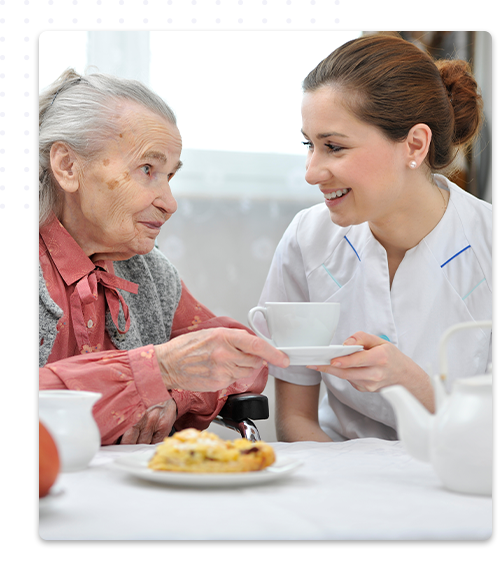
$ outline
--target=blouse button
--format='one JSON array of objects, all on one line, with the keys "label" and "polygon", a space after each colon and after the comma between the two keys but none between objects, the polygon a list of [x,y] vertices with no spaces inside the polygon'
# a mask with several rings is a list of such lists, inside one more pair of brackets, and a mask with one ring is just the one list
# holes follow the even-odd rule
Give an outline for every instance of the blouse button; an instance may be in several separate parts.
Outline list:
[{"label": "blouse button", "polygon": [[88,329],[89,328],[92,328],[93,326],[93,321],[90,319],[87,324]]}]

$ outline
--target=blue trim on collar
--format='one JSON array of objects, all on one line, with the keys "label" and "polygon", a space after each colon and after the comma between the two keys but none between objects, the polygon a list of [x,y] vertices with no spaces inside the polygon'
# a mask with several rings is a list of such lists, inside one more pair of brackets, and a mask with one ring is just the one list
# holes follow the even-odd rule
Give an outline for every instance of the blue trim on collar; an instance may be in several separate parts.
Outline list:
[{"label": "blue trim on collar", "polygon": [[441,269],[456,257],[458,256],[466,250],[470,248],[471,246],[472,245],[468,245],[453,256],[441,265]]},{"label": "blue trim on collar", "polygon": [[345,238],[346,240],[355,253],[359,261],[361,262],[361,260],[356,250],[347,237],[348,236],[344,236],[344,240]]}]

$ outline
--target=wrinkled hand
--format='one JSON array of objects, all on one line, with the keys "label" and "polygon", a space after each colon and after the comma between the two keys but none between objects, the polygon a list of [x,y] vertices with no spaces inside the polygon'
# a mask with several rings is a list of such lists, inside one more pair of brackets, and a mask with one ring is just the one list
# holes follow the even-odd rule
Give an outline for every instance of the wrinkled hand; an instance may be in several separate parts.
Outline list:
[{"label": "wrinkled hand", "polygon": [[400,384],[411,389],[415,394],[424,385],[424,391],[430,386],[429,377],[414,361],[402,353],[395,345],[376,336],[363,332],[358,332],[345,341],[343,345],[362,345],[365,350],[349,355],[333,359],[330,366],[310,366],[310,368],[333,375],[346,380],[355,388],[362,392],[376,392],[384,387],[396,384]]},{"label": "wrinkled hand", "polygon": [[147,410],[139,422],[125,432],[121,440],[121,444],[156,444],[162,442],[165,437],[169,436],[177,415],[176,404],[172,398],[162,403],[154,405]]},{"label": "wrinkled hand", "polygon": [[246,330],[223,328],[214,328],[181,335],[164,344],[154,346],[166,389],[178,389],[203,392],[224,389],[240,379],[257,374],[264,365],[264,361],[280,367],[289,366],[288,356],[260,338],[250,334]]}]

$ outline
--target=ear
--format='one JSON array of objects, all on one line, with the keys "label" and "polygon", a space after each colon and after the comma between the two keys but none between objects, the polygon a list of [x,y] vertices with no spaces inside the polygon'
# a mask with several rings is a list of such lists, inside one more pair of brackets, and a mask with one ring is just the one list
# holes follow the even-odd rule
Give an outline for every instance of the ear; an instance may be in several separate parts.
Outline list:
[{"label": "ear", "polygon": [[409,166],[412,161],[415,161],[418,168],[427,156],[431,141],[432,133],[428,125],[424,124],[416,124],[410,129],[405,142],[407,150],[407,162]]},{"label": "ear", "polygon": [[51,146],[50,157],[50,161],[52,173],[62,189],[68,193],[72,193],[78,190],[79,184],[77,169],[78,171],[78,163],[75,153],[64,142],[56,142]]}]

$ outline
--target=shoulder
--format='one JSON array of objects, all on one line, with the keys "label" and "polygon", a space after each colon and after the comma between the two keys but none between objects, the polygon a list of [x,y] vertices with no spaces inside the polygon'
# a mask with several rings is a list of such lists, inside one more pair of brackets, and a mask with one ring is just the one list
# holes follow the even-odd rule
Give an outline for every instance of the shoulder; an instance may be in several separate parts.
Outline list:
[{"label": "shoulder", "polygon": [[[459,241],[458,249],[463,250],[469,248],[473,255],[472,269],[479,267],[487,281],[489,289],[492,290],[492,237],[493,233],[492,220],[492,205],[485,201],[481,200],[465,191],[455,184],[442,176],[435,176],[435,179],[440,186],[449,189],[450,195],[449,205],[454,211],[451,230],[447,235]],[[459,276],[466,276],[466,270]]]},{"label": "shoulder", "polygon": [[439,175],[435,175],[435,179],[439,186],[448,189],[450,193],[450,200],[455,208],[467,235],[479,233],[482,231],[492,233],[492,204],[478,198],[464,190],[443,176]]},{"label": "shoulder", "polygon": [[455,184],[442,176],[434,176],[438,183],[448,188],[450,192],[450,199],[463,230],[464,235],[469,243],[482,260],[487,261],[492,261],[492,241],[493,229],[492,208],[491,204],[476,197],[465,191]]}]

